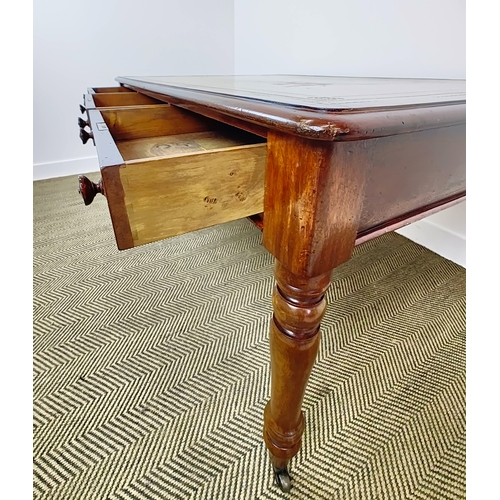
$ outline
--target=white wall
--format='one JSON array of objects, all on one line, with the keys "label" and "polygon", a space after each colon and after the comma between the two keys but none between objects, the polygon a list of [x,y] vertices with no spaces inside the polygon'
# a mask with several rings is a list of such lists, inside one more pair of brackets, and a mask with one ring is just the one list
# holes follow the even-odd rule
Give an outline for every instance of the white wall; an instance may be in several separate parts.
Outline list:
[{"label": "white wall", "polygon": [[33,7],[33,86],[34,111],[33,120],[33,147],[34,179],[46,178],[98,170],[95,148],[89,143],[81,145],[77,122],[82,95],[89,86],[111,86],[116,84],[114,77],[121,75],[159,75],[228,74],[234,73],[234,0],[143,0],[139,2],[130,0],[86,0],[82,2],[63,0],[34,0]]},{"label": "white wall", "polygon": [[[373,2],[366,0],[319,0],[306,2],[302,0],[144,0],[138,3],[130,0],[89,0],[81,4],[64,0],[34,0],[34,50],[33,177],[37,179],[97,171],[98,165],[94,147],[89,143],[82,145],[78,136],[77,118],[80,114],[78,106],[87,87],[115,85],[114,78],[121,75],[259,74],[278,73],[447,78],[465,78],[465,0],[380,0]],[[465,203],[405,228],[401,233],[465,266]]]},{"label": "white wall", "polygon": [[235,0],[235,69],[237,74],[283,73],[350,76],[425,77],[440,78],[465,78],[465,0],[379,0],[375,1],[365,0]]},{"label": "white wall", "polygon": [[[235,73],[240,74],[312,74],[323,75],[438,78],[466,78],[465,0],[379,0],[375,2],[368,0],[235,0]],[[465,202],[405,228],[399,232],[465,267]]]},{"label": "white wall", "polygon": [[397,232],[447,258],[466,268],[466,201],[459,204],[399,230]]}]

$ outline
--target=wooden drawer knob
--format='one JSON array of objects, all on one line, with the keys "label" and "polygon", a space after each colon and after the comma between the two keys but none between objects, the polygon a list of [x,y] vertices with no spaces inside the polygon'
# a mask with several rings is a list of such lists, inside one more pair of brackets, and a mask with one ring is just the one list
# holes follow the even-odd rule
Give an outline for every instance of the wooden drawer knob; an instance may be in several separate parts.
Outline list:
[{"label": "wooden drawer knob", "polygon": [[80,139],[81,139],[83,144],[86,144],[90,138],[93,138],[93,136],[92,132],[88,133],[85,129],[81,128],[80,131]]},{"label": "wooden drawer knob", "polygon": [[86,111],[86,108],[82,105],[80,105],[79,107],[80,109],[80,111],[83,115]]},{"label": "wooden drawer knob", "polygon": [[78,192],[82,195],[85,205],[90,205],[98,193],[105,195],[104,185],[101,178],[96,184],[90,180],[84,175],[79,175],[78,178],[79,187]]},{"label": "wooden drawer knob", "polygon": [[85,128],[86,126],[90,126],[89,122],[88,122],[84,120],[80,117],[78,119],[78,124],[80,128]]}]

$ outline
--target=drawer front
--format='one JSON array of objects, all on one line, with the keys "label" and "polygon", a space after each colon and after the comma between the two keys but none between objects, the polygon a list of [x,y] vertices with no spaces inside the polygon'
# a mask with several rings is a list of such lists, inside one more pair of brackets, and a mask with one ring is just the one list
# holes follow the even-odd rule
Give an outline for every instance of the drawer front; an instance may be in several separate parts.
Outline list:
[{"label": "drawer front", "polygon": [[102,190],[106,196],[119,249],[125,249],[263,212],[264,174],[266,158],[266,144],[263,138],[166,104],[155,106],[88,110],[89,121],[101,168]]}]

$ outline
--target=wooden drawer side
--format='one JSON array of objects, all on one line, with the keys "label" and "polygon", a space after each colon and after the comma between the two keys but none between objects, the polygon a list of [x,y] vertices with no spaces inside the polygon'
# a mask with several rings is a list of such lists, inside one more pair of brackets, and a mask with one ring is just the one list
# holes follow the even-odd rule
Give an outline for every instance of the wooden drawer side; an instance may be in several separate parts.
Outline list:
[{"label": "wooden drawer side", "polygon": [[263,210],[264,190],[264,176],[266,157],[266,144],[255,144],[167,158],[152,159],[141,161],[127,162],[118,169],[120,188],[116,192],[123,193],[115,218],[119,219],[126,212],[131,235],[124,231],[118,245],[120,249],[136,246],[248,216]]}]

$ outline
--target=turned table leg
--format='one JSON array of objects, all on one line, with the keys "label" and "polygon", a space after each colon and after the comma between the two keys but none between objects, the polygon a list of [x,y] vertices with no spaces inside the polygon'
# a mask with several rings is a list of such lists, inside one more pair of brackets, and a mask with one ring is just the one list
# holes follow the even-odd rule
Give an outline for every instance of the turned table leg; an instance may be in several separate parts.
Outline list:
[{"label": "turned table leg", "polygon": [[276,285],[273,294],[274,313],[270,327],[271,369],[271,397],[264,411],[264,438],[269,451],[277,483],[283,491],[290,491],[291,485],[288,470],[288,461],[299,451],[304,425],[304,417],[301,408],[305,390],[318,350],[320,338],[319,325],[325,311],[326,303],[324,296],[330,282],[330,273],[311,278],[301,278],[288,271],[277,260],[275,270]]},{"label": "turned table leg", "polygon": [[370,147],[359,143],[340,143],[309,140],[279,132],[269,132],[268,139],[265,187],[263,244],[276,259],[275,275],[276,285],[273,295],[274,313],[270,328],[271,364],[271,398],[264,411],[264,439],[269,452],[277,483],[283,491],[290,491],[291,485],[287,467],[290,459],[300,450],[304,419],[301,408],[307,382],[315,360],[320,340],[319,325],[326,308],[325,293],[328,287],[332,270],[350,258],[354,247],[362,204],[365,173],[371,154]]}]

